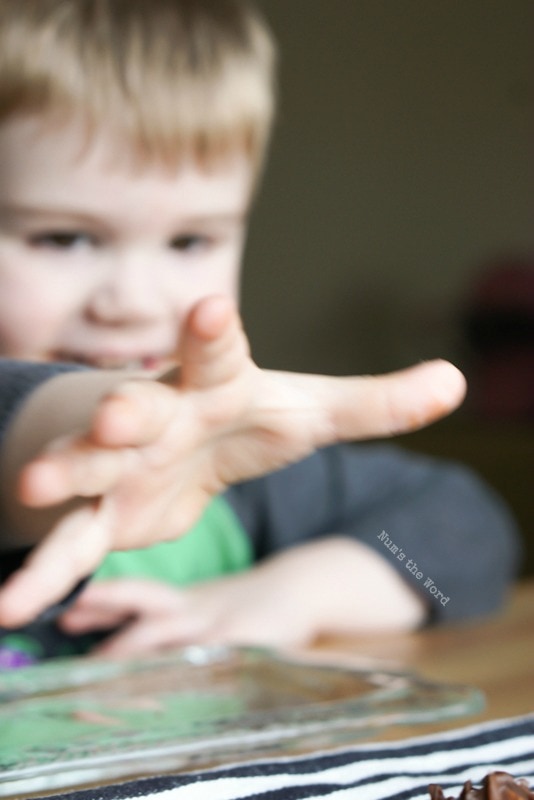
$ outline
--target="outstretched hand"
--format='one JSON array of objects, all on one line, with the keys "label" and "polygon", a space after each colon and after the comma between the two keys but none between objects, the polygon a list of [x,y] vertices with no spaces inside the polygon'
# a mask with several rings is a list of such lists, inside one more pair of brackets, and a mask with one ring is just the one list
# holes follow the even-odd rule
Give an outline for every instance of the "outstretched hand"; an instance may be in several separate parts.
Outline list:
[{"label": "outstretched hand", "polygon": [[461,402],[466,388],[462,374],[448,362],[434,361],[384,376],[338,378],[260,370],[252,361],[237,311],[229,299],[217,296],[203,299],[191,312],[185,324],[180,355],[181,369],[164,381],[128,378],[98,403],[86,433],[57,440],[22,470],[18,487],[21,503],[34,508],[46,508],[80,496],[87,501],[72,510],[67,506],[64,515],[0,591],[0,624],[21,626],[68,592],[83,577],[93,571],[109,550],[140,547],[186,534],[211,499],[229,485],[274,470],[306,456],[315,449],[335,442],[389,436],[421,427],[453,410]]}]

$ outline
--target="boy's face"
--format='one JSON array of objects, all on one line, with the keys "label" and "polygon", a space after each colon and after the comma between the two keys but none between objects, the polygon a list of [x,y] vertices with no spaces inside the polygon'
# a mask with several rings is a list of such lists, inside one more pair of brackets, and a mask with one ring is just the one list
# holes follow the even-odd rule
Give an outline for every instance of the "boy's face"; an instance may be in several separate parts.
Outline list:
[{"label": "boy's face", "polygon": [[14,358],[76,361],[102,367],[163,368],[176,352],[185,315],[198,299],[217,292],[237,297],[240,267],[252,178],[251,167],[245,155],[236,155],[211,172],[203,171],[191,160],[174,170],[151,162],[136,171],[129,159],[128,145],[121,147],[110,135],[102,134],[87,143],[75,123],[55,128],[37,124],[37,120],[16,118],[0,125],[0,355]]}]

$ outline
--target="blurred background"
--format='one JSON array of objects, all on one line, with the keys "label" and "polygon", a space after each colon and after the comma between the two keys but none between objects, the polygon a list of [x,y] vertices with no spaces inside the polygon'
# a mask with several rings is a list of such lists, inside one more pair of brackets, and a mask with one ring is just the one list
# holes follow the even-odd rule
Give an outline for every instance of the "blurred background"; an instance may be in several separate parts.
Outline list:
[{"label": "blurred background", "polygon": [[464,408],[447,420],[398,441],[404,446],[470,464],[499,490],[513,508],[525,534],[525,572],[534,573],[533,485],[534,467],[534,225],[533,137],[534,74],[533,63],[534,3],[530,0],[276,0],[259,1],[280,45],[280,108],[264,182],[255,208],[245,261],[243,311],[256,361],[264,367],[343,374],[389,371],[435,356],[450,359],[465,371],[471,387]]}]

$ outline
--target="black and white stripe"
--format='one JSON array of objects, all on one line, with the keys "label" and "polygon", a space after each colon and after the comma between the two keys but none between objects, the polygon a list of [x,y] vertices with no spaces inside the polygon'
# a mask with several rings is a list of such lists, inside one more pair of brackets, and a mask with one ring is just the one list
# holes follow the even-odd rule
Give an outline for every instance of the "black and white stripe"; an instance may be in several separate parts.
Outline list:
[{"label": "black and white stripe", "polygon": [[57,795],[47,800],[318,800],[428,800],[428,783],[440,783],[449,795],[457,795],[463,783],[470,778],[476,785],[490,771],[503,770],[534,783],[534,714],[528,716],[468,727],[432,736],[415,738],[385,745],[377,743],[359,746],[346,750],[304,757],[257,761],[253,763],[182,775],[169,775],[133,781],[100,789],[92,789]]}]

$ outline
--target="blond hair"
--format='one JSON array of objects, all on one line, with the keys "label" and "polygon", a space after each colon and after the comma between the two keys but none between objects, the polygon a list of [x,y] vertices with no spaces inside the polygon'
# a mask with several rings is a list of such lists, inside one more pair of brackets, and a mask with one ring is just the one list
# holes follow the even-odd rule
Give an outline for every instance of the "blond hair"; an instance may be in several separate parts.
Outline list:
[{"label": "blond hair", "polygon": [[244,148],[258,167],[261,163],[272,123],[275,89],[275,49],[269,31],[256,9],[245,0],[0,0],[0,122],[16,114],[25,113],[51,117],[83,114],[92,130],[109,122],[144,157],[154,157],[174,163],[187,152],[208,164],[237,146]]}]

